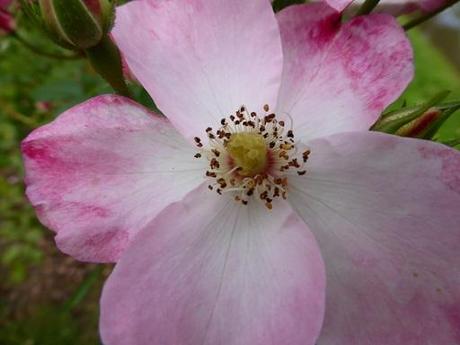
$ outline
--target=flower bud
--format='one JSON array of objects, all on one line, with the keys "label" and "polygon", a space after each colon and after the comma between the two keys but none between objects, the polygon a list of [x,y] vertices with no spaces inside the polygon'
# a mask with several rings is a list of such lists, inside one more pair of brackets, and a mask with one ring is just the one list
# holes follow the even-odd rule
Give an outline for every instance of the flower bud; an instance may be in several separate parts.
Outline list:
[{"label": "flower bud", "polygon": [[106,34],[110,31],[114,15],[114,6],[111,0],[39,0],[40,8],[43,19],[48,32],[57,43],[66,48],[77,49],[87,49],[98,44]]},{"label": "flower bud", "polygon": [[440,128],[456,111],[460,109],[460,102],[455,102],[441,103],[447,96],[450,92],[442,92],[426,103],[393,111],[383,114],[379,120],[372,126],[371,130],[407,137],[419,138],[432,140]]},{"label": "flower bud", "polygon": [[431,108],[420,116],[414,120],[413,120],[399,128],[395,133],[397,135],[407,137],[419,138],[423,138],[425,134],[429,131],[433,124],[441,117],[442,113],[440,109],[435,108]]}]

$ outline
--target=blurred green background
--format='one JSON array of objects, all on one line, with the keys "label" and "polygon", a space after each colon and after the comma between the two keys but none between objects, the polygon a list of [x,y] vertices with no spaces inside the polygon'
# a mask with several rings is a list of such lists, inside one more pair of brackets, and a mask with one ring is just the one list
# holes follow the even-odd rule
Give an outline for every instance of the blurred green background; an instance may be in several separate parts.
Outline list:
[{"label": "blurred green background", "polygon": [[[0,292],[0,345],[8,345],[99,344],[97,328],[98,310],[98,300],[103,280],[109,274],[111,267],[83,264],[59,253],[55,247],[52,234],[38,223],[32,209],[24,198],[23,172],[19,149],[20,141],[33,129],[51,120],[62,111],[92,96],[111,92],[110,88],[95,74],[83,60],[58,61],[33,54],[11,37],[5,35],[0,38]],[[450,98],[460,100],[460,16],[442,19],[424,26],[423,30],[414,30],[410,34],[416,53],[416,78],[398,103],[404,100],[410,105],[426,100],[442,90],[452,90]],[[442,127],[440,137],[447,140],[460,135],[460,113],[458,113]],[[38,34],[23,21],[27,38],[35,44],[50,51],[57,51],[54,46]]]}]

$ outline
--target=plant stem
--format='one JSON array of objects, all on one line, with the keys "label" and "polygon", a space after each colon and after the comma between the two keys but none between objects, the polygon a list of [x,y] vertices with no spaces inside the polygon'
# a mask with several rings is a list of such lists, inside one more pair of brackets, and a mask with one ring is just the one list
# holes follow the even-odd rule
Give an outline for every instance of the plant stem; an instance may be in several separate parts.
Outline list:
[{"label": "plant stem", "polygon": [[442,6],[438,9],[432,12],[425,14],[422,15],[410,21],[404,25],[403,26],[404,30],[407,31],[420,24],[431,19],[432,18],[460,1],[460,0],[449,0]]},{"label": "plant stem", "polygon": [[121,56],[117,46],[112,41],[109,36],[105,36],[96,46],[86,49],[85,52],[92,66],[97,73],[108,82],[117,93],[127,97],[132,97],[124,79]]},{"label": "plant stem", "polygon": [[32,44],[25,39],[16,32],[9,34],[28,49],[34,53],[38,55],[53,59],[64,60],[74,60],[82,58],[82,55],[78,54],[68,55],[61,54],[48,52],[42,50],[36,46]]},{"label": "plant stem", "polygon": [[380,0],[366,0],[363,4],[359,9],[356,14],[356,16],[366,15],[367,14],[371,13],[373,9],[377,6]]}]

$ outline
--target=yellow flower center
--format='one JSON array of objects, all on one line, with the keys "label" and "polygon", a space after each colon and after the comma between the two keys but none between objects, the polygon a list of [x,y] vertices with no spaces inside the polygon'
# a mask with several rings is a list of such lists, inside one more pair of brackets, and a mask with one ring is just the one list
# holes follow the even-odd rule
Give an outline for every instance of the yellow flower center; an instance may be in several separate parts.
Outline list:
[{"label": "yellow flower center", "polygon": [[268,149],[266,143],[266,141],[263,136],[257,133],[245,132],[237,133],[232,135],[227,145],[227,151],[233,161],[234,165],[240,167],[239,175],[247,177],[254,176],[261,173],[266,170],[267,164]]},{"label": "yellow flower center", "polygon": [[309,148],[300,153],[296,144],[292,129],[286,129],[284,121],[278,119],[275,113],[271,113],[269,106],[265,104],[261,117],[255,112],[250,112],[243,106],[227,118],[221,118],[220,127],[215,131],[209,126],[205,131],[209,141],[205,148],[199,137],[193,138],[200,152],[195,154],[196,159],[204,157],[210,163],[204,175],[209,179],[208,189],[215,191],[219,194],[230,193],[237,202],[247,205],[250,199],[259,199],[268,209],[272,209],[274,199],[279,198],[286,199],[289,185],[288,179],[290,175],[304,176],[307,172],[305,166],[310,154]]}]

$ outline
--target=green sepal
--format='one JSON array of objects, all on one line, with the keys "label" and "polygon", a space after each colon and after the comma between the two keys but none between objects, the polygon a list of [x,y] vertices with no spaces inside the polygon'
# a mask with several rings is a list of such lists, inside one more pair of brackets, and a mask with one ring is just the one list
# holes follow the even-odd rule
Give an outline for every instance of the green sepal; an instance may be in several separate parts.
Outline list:
[{"label": "green sepal", "polygon": [[372,131],[377,131],[391,134],[395,134],[400,128],[419,118],[420,117],[432,108],[440,103],[449,95],[450,91],[445,91],[438,94],[426,103],[419,105],[393,111],[383,114],[380,118],[371,128]]}]

